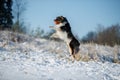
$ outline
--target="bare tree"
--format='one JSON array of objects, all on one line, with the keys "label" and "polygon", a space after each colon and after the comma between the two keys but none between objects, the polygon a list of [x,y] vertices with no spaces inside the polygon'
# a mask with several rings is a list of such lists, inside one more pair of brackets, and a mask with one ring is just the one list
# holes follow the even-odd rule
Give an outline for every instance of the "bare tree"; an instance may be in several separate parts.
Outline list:
[{"label": "bare tree", "polygon": [[14,24],[13,29],[17,30],[18,32],[20,28],[20,32],[23,27],[23,23],[24,23],[23,19],[24,13],[26,9],[26,7],[27,1],[25,0],[13,0],[13,10],[14,20],[15,26]]},{"label": "bare tree", "polygon": [[27,4],[26,0],[13,0],[14,4],[13,2],[13,9],[14,19],[15,17],[16,21],[20,21],[23,17],[23,15],[26,9],[26,4]]}]

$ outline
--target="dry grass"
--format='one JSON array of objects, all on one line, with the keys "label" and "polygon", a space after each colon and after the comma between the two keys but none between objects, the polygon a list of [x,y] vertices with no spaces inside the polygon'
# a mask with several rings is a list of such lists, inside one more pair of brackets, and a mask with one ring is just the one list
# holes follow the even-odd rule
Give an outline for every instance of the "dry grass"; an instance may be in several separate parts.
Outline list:
[{"label": "dry grass", "polygon": [[92,43],[89,43],[85,44],[81,44],[81,48],[80,46],[81,50],[81,56],[82,56],[81,60],[84,61],[90,61],[91,60],[98,61],[107,62],[105,61],[109,62],[120,63],[120,46],[118,45],[117,45],[113,47],[112,47],[105,45],[105,46]]},{"label": "dry grass", "polygon": [[116,46],[118,45],[114,46],[114,62],[116,63],[120,63],[119,54],[120,56],[120,50],[119,52],[120,46]]}]

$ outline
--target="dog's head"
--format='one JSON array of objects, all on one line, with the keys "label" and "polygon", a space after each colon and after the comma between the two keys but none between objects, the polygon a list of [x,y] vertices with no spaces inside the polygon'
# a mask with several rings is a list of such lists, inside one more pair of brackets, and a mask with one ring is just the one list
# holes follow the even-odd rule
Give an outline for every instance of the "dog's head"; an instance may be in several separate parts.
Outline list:
[{"label": "dog's head", "polygon": [[61,23],[65,23],[66,22],[67,23],[68,22],[66,18],[62,16],[58,16],[58,18],[57,16],[55,20],[54,18],[54,21],[56,25]]}]

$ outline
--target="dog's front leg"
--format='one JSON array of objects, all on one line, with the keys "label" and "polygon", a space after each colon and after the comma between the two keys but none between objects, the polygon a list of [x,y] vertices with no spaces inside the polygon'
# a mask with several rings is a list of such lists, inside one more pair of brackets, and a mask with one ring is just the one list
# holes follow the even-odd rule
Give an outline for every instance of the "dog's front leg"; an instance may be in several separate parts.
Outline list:
[{"label": "dog's front leg", "polygon": [[[54,33],[49,37],[52,38],[58,38],[58,36],[56,32]],[[54,26],[50,26],[48,27],[54,30],[57,31],[57,28]]]},{"label": "dog's front leg", "polygon": [[59,38],[59,36],[55,33],[54,33],[49,37],[52,38]]}]

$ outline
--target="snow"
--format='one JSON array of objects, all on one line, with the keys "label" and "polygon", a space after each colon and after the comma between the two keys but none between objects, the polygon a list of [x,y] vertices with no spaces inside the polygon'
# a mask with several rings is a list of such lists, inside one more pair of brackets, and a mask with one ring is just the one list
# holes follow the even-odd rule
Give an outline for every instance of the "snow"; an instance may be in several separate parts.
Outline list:
[{"label": "snow", "polygon": [[[120,60],[120,46],[118,46],[112,47],[99,45],[91,43],[92,44],[81,44],[81,55],[83,56],[81,60],[80,61],[76,61],[73,63],[70,59],[67,47],[63,42],[59,42],[48,40],[43,39],[39,38],[34,38],[27,35],[9,32],[10,31],[0,31],[0,80],[120,80],[120,64],[118,63],[113,63],[115,53],[117,53],[117,60]],[[11,40],[14,38],[18,39],[18,35],[20,37],[20,41],[19,42]]]}]

